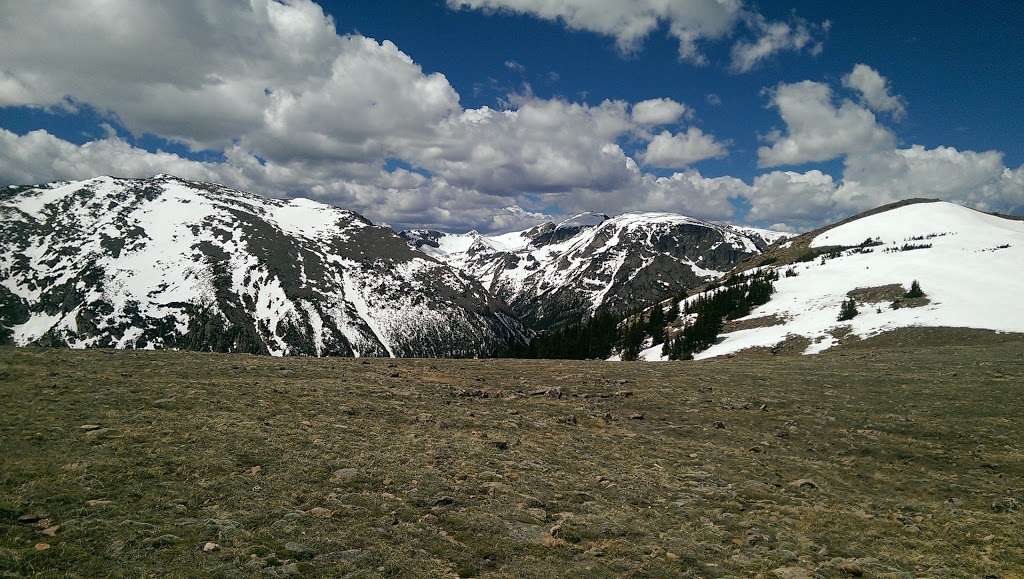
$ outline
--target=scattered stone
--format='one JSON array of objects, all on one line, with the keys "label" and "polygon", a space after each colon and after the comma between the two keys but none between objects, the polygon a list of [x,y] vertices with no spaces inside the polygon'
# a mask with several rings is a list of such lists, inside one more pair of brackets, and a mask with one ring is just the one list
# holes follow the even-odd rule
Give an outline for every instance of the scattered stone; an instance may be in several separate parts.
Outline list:
[{"label": "scattered stone", "polygon": [[506,450],[509,446],[509,442],[502,440],[497,441],[492,441],[490,444],[499,450]]},{"label": "scattered stone", "polygon": [[1021,509],[1021,503],[1017,499],[1010,497],[1000,499],[993,502],[992,507],[993,512],[1000,513],[1010,513],[1018,511]]},{"label": "scattered stone", "polygon": [[291,555],[299,559],[311,559],[315,554],[311,548],[303,544],[296,542],[289,542],[285,544],[285,550]]},{"label": "scattered stone", "polygon": [[395,372],[391,372],[389,375],[390,378],[398,378],[400,377],[400,373],[396,371]]},{"label": "scattered stone", "polygon": [[149,523],[127,519],[121,522],[121,526],[129,526],[142,528],[149,529],[155,529],[156,525]]},{"label": "scattered stone", "polygon": [[164,534],[156,537],[149,538],[144,540],[143,543],[149,547],[160,548],[170,546],[181,540],[178,536],[171,534]]},{"label": "scattered stone", "polygon": [[814,577],[810,571],[799,567],[790,566],[788,567],[783,567],[777,568],[772,571],[772,574],[779,579],[813,579]]},{"label": "scattered stone", "polygon": [[724,422],[719,420],[720,421],[715,421],[713,424],[714,428],[719,429],[725,429],[726,427],[725,423]]},{"label": "scattered stone", "polygon": [[839,563],[836,567],[837,571],[846,575],[859,577],[864,575],[864,569],[856,562],[851,560],[847,560]]},{"label": "scattered stone", "polygon": [[158,399],[153,402],[153,404],[158,406],[163,405],[167,405],[173,403],[176,399],[172,397],[173,398],[168,398]]},{"label": "scattered stone", "polygon": [[262,466],[260,465],[255,465],[247,470],[247,474],[251,476],[255,476],[259,475],[262,471]]},{"label": "scattered stone", "polygon": [[50,544],[43,542],[36,543],[34,547],[36,551],[44,551],[50,548],[51,546]]},{"label": "scattered stone", "polygon": [[800,490],[815,490],[819,487],[815,482],[809,479],[800,479],[790,482],[788,486],[795,489]]},{"label": "scattered stone", "polygon": [[632,413],[629,418],[632,420],[643,420],[645,416],[641,413]]},{"label": "scattered stone", "polygon": [[557,399],[561,399],[563,395],[561,388],[555,387],[553,388],[541,389],[529,392],[530,396],[545,396],[549,398]]},{"label": "scattered stone", "polygon": [[330,562],[335,561],[342,561],[353,562],[360,558],[363,553],[362,549],[355,548],[342,551],[339,551],[323,554],[317,557],[318,561]]},{"label": "scattered stone", "polygon": [[220,549],[220,545],[214,542],[207,542],[202,546],[202,551],[207,553],[216,551]]},{"label": "scattered stone", "polygon": [[84,435],[91,438],[96,438],[110,431],[110,429],[106,428],[97,428],[99,429],[87,430]]},{"label": "scattered stone", "polygon": [[97,424],[85,424],[78,427],[82,430],[87,432],[97,430],[103,427]]},{"label": "scattered stone", "polygon": [[306,511],[308,515],[318,518],[331,518],[334,513],[330,510],[326,508],[317,506],[319,507],[314,507]]},{"label": "scattered stone", "polygon": [[558,422],[562,424],[574,426],[578,424],[577,416],[573,415],[563,416],[558,418]]},{"label": "scattered stone", "polygon": [[509,538],[516,541],[538,544],[544,544],[545,536],[549,535],[542,526],[538,525],[515,521],[509,522],[505,522],[509,532]]},{"label": "scattered stone", "polygon": [[56,535],[60,528],[60,525],[51,525],[53,526],[48,526],[39,531],[42,534],[46,536],[52,537]]},{"label": "scattered stone", "polygon": [[746,540],[746,544],[751,545],[764,544],[769,542],[769,538],[762,534],[756,533],[752,533],[747,536]]},{"label": "scattered stone", "polygon": [[297,563],[289,563],[278,568],[278,575],[285,576],[298,576],[302,574],[299,568]]},{"label": "scattered stone", "polygon": [[358,477],[358,471],[354,468],[342,468],[334,471],[332,475],[332,481],[339,482],[349,482]]},{"label": "scattered stone", "polygon": [[95,508],[96,507],[106,506],[112,504],[112,500],[100,499],[92,499],[94,500],[89,500],[85,502],[86,506]]},{"label": "scattered stone", "polygon": [[784,549],[778,549],[775,553],[779,560],[786,563],[791,562],[797,561],[798,557],[796,553],[792,551]]},{"label": "scattered stone", "polygon": [[41,515],[31,514],[23,514],[17,518],[17,522],[24,524],[31,524],[36,522],[41,519]]}]

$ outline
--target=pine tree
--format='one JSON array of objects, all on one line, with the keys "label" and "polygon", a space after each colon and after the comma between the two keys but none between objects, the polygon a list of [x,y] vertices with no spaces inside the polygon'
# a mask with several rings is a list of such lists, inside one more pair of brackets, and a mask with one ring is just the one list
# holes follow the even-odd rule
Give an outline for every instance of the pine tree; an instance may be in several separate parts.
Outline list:
[{"label": "pine tree", "polygon": [[659,302],[651,308],[647,324],[647,332],[653,339],[652,345],[660,344],[664,341],[665,327],[666,324],[664,312]]},{"label": "pine tree", "polygon": [[838,318],[838,321],[846,321],[852,319],[859,313],[855,301],[852,297],[843,302],[840,311]]},{"label": "pine tree", "polygon": [[926,296],[921,288],[919,283],[917,280],[913,280],[910,290],[905,294],[905,298],[918,298]]},{"label": "pine tree", "polygon": [[622,344],[622,359],[627,361],[636,360],[639,355],[645,334],[643,325],[641,321],[628,324],[624,332]]},{"label": "pine tree", "polygon": [[670,306],[669,310],[666,315],[666,322],[669,323],[674,322],[679,319],[680,312],[678,300],[673,299]]}]

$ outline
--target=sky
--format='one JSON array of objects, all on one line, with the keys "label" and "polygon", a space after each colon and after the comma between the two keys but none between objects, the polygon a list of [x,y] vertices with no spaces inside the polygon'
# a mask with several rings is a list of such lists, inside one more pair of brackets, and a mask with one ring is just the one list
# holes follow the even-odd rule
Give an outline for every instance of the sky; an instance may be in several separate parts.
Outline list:
[{"label": "sky", "polygon": [[989,211],[1024,214],[1024,6],[1012,1],[848,2],[705,0],[404,0],[400,1],[220,0],[56,0],[25,2],[0,0],[0,184],[36,183],[101,176],[145,177],[160,173],[216,182],[275,197],[308,197],[360,212],[380,224],[459,231],[503,232],[582,212],[671,211],[708,219],[793,231],[804,230],[889,202],[911,197],[941,198]]}]

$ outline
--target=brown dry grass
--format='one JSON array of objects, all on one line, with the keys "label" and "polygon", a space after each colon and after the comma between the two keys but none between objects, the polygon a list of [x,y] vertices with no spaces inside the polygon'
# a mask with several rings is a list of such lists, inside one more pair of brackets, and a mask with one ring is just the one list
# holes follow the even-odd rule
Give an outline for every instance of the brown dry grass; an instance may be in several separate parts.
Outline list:
[{"label": "brown dry grass", "polygon": [[[952,330],[885,336],[812,357],[741,357],[701,362],[638,363],[490,360],[314,360],[186,353],[0,349],[0,574],[57,576],[236,576],[294,574],[338,576],[759,576],[788,566],[831,577],[860,568],[867,576],[1013,576],[1024,572],[1024,534],[1020,533],[1024,487],[1024,341],[1021,337]],[[219,544],[218,550],[202,552],[206,541]],[[18,522],[27,514],[47,521]]]}]

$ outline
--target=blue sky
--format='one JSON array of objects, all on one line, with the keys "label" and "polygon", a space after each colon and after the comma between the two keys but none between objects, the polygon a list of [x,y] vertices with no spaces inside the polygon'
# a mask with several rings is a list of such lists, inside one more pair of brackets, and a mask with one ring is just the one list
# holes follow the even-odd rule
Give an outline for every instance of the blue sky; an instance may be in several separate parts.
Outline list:
[{"label": "blue sky", "polygon": [[[145,2],[102,8],[108,17],[88,30],[71,29],[77,11],[100,10],[86,1],[0,8],[0,37],[17,49],[0,58],[0,182],[90,177],[90,171],[139,175],[168,171],[281,196],[312,196],[393,224],[502,230],[578,211],[664,210],[797,230],[906,196],[940,197],[988,210],[1019,211],[1024,207],[1024,36],[1024,7],[1014,2],[794,2],[746,3],[722,35],[698,36],[701,66],[683,58],[669,26],[705,8],[700,0],[678,0],[676,17],[667,14],[625,54],[597,16],[571,23],[551,15],[558,3],[541,0],[499,0],[367,2],[288,0],[210,4],[202,0],[185,0],[173,8]],[[807,31],[805,45],[773,49],[742,73],[734,66],[736,46],[765,36],[771,23]],[[669,99],[689,111],[666,124],[638,124],[632,106],[649,99]],[[876,103],[846,79],[859,63],[884,84],[884,102],[899,103],[900,112]],[[103,35],[140,22],[145,33],[113,43]],[[518,126],[531,111],[539,111],[550,134]],[[599,0],[628,18],[643,2]],[[663,131],[669,151],[655,156],[651,142]],[[39,37],[16,28],[19,22],[41,23]],[[244,42],[243,24],[268,34]],[[329,67],[338,57],[349,65],[342,73]],[[483,121],[469,119],[480,110],[496,113]],[[347,87],[323,88],[332,79]]]},{"label": "blue sky", "polygon": [[[679,61],[675,42],[663,33],[652,33],[638,53],[624,58],[616,52],[613,39],[589,32],[568,31],[561,25],[522,15],[488,15],[475,11],[451,11],[440,1],[408,2],[323,2],[341,32],[357,32],[394,41],[429,71],[443,73],[459,91],[465,106],[491,105],[526,80],[540,97],[559,96],[596,102],[607,98],[633,101],[668,96],[696,107],[700,122],[747,152],[705,165],[708,173],[752,176],[758,173],[753,152],[758,145],[757,133],[779,124],[778,115],[767,109],[761,90],[779,83],[806,80],[837,80],[856,63],[867,63],[886,76],[911,107],[907,119],[896,127],[902,140],[931,146],[948,145],[977,150],[997,149],[1004,152],[1009,166],[1024,163],[1024,48],[1024,6],[1014,2],[991,0],[967,3],[950,0],[930,2],[926,9],[920,3],[867,0],[858,2],[762,2],[758,6],[767,17],[786,18],[792,11],[814,22],[832,21],[821,56],[783,54],[745,75],[728,71],[728,43],[712,43],[707,49],[718,66],[695,67]],[[525,75],[504,67],[509,59],[524,65]],[[722,106],[712,107],[704,99],[712,92],[722,98]],[[558,74],[558,81],[550,81],[550,72]]]}]

